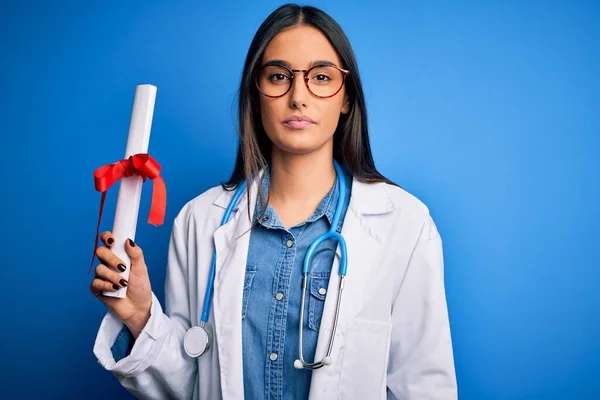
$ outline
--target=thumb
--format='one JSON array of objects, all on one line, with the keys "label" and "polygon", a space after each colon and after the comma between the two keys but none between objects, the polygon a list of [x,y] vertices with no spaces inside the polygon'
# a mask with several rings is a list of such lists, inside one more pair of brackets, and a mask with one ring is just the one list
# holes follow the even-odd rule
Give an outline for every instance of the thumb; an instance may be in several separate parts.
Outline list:
[{"label": "thumb", "polygon": [[140,272],[141,272],[146,270],[146,266],[142,249],[134,243],[132,239],[127,239],[125,245],[125,250],[130,258],[131,262],[131,268],[134,269],[134,268]]}]

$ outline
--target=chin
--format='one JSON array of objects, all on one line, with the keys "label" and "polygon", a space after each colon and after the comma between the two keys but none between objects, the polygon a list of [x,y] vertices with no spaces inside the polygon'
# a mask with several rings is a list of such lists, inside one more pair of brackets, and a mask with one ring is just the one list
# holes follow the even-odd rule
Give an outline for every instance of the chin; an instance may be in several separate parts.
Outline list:
[{"label": "chin", "polygon": [[297,137],[295,138],[287,137],[282,140],[274,141],[275,146],[285,153],[300,155],[312,153],[320,150],[326,145],[328,141],[316,140],[315,138],[303,137],[305,138]]},{"label": "chin", "polygon": [[313,152],[319,149],[319,146],[312,145],[308,145],[305,143],[281,143],[276,145],[282,152],[286,153],[299,155],[304,154],[308,154]]}]

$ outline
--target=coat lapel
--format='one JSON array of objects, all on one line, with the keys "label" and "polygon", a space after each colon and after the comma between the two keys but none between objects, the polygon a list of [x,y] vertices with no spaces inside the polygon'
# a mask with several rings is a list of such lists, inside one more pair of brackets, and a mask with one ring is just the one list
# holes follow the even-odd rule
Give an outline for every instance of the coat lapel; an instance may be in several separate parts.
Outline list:
[{"label": "coat lapel", "polygon": [[[342,294],[338,324],[335,334],[335,341],[332,353],[332,365],[313,371],[310,394],[310,399],[324,399],[337,398],[337,386],[330,383],[336,381],[341,366],[341,362],[339,350],[342,346],[346,329],[351,320],[359,314],[363,304],[364,286],[368,272],[377,265],[378,259],[382,253],[381,241],[370,218],[375,215],[384,214],[393,210],[394,206],[389,197],[383,184],[365,184],[353,179],[353,183],[350,203],[344,221],[341,233],[345,239],[347,247],[347,258],[348,262],[344,288]],[[340,280],[339,269],[341,254],[340,246],[338,245],[333,265],[323,312],[316,351],[315,359],[320,361],[326,355],[332,331]]]},{"label": "coat lapel", "polygon": [[[252,223],[248,216],[247,207],[247,195],[245,194],[240,198],[237,209],[228,223],[218,228],[214,234],[214,243],[217,256],[213,304],[215,324],[216,342],[219,357],[221,385],[223,399],[243,399],[242,335],[242,324],[241,313],[244,277]],[[226,208],[234,192],[225,192],[215,201],[215,205]],[[250,201],[250,215],[253,215],[256,199],[256,183],[251,188]]]}]

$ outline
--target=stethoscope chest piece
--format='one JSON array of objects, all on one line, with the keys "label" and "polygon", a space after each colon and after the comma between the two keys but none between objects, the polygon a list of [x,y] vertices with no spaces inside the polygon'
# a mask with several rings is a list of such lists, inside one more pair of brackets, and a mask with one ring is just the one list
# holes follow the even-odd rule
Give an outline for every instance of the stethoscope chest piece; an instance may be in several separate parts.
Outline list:
[{"label": "stethoscope chest piece", "polygon": [[184,349],[187,355],[191,357],[198,357],[205,353],[210,347],[210,335],[203,327],[197,326],[192,326],[186,333],[184,337],[183,343]]}]

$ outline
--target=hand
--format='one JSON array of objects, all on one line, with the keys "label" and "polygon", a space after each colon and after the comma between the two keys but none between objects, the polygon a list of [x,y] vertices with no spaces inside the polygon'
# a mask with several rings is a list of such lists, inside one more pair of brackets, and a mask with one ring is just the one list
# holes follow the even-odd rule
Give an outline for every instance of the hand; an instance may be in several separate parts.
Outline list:
[{"label": "hand", "polygon": [[[142,249],[129,239],[125,242],[125,250],[131,260],[131,268],[128,282],[120,276],[118,272],[123,272],[126,264],[109,249],[114,242],[111,232],[105,230],[100,237],[104,245],[97,248],[96,254],[102,263],[95,268],[95,277],[90,286],[91,292],[123,321],[136,339],[140,334],[150,317],[150,309],[152,302],[152,291],[146,264],[144,260]],[[101,291],[115,291],[127,285],[126,298],[104,296]]]}]

